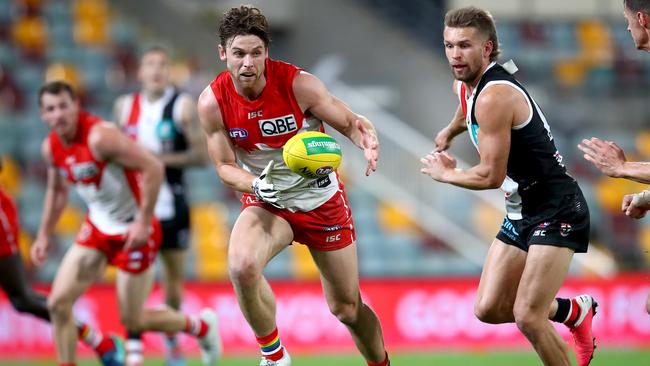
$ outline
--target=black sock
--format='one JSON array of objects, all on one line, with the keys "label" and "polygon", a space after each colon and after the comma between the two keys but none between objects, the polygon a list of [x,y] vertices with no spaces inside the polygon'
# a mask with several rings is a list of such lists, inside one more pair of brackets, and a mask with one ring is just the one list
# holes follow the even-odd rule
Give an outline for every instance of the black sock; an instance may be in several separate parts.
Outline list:
[{"label": "black sock", "polygon": [[556,313],[551,319],[552,321],[562,323],[568,318],[571,307],[571,299],[557,298],[556,299],[558,303],[558,307]]}]

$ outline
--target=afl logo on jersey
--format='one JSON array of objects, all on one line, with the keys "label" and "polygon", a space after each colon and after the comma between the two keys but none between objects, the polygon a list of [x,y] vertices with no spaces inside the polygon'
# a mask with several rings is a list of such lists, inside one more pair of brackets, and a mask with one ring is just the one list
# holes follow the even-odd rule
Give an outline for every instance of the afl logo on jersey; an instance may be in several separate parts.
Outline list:
[{"label": "afl logo on jersey", "polygon": [[230,129],[229,130],[229,134],[230,138],[236,141],[240,141],[246,139],[248,136],[248,132],[246,129],[242,128],[232,128]]},{"label": "afl logo on jersey", "polygon": [[295,118],[293,114],[264,120],[258,120],[262,136],[269,137],[287,134],[297,130],[298,128]]}]

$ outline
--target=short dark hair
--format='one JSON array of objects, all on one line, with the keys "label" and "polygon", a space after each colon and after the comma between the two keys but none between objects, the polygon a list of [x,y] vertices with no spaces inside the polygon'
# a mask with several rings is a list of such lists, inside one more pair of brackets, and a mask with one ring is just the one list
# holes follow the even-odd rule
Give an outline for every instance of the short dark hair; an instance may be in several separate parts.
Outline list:
[{"label": "short dark hair", "polygon": [[52,94],[57,95],[64,92],[69,94],[72,99],[76,101],[77,97],[76,94],[72,86],[68,83],[64,81],[60,80],[48,82],[42,86],[39,90],[38,97],[38,102],[40,107],[42,104],[42,96],[45,94]]},{"label": "short dark hair", "polygon": [[637,12],[642,12],[650,15],[650,0],[624,0],[624,6],[631,11],[636,13]]},{"label": "short dark hair", "polygon": [[490,13],[482,9],[472,6],[465,7],[451,10],[445,15],[444,23],[446,27],[461,28],[471,27],[476,29],[482,34],[488,36],[488,40],[492,41],[493,47],[490,57],[490,61],[496,61],[500,53],[496,28],[494,20]]},{"label": "short dark hair", "polygon": [[239,35],[254,35],[260,38],[264,43],[265,47],[268,47],[270,40],[270,35],[268,22],[266,18],[259,9],[251,5],[243,5],[237,8],[232,8],[224,13],[224,17],[220,25],[219,30],[220,42],[221,46],[226,47],[227,41]]}]

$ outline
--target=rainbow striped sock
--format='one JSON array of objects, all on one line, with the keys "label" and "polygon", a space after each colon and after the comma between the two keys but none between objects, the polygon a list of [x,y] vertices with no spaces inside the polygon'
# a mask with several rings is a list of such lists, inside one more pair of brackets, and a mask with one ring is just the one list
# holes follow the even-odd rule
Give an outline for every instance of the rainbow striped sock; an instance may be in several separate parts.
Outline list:
[{"label": "rainbow striped sock", "polygon": [[277,361],[281,359],[284,355],[283,347],[282,346],[277,328],[277,326],[269,335],[262,337],[256,337],[257,341],[260,346],[261,352],[263,357],[273,361]]}]

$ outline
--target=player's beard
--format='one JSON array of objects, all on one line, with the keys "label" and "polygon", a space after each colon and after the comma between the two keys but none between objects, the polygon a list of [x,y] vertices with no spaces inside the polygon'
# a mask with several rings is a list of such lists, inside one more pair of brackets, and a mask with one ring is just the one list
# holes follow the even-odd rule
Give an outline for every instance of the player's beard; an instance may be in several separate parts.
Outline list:
[{"label": "player's beard", "polygon": [[465,70],[467,70],[463,73],[458,73],[454,70],[452,66],[450,66],[452,70],[452,73],[455,79],[459,81],[467,83],[467,82],[471,82],[477,79],[479,75],[480,69],[481,68],[474,69],[470,69],[472,68],[468,65]]}]

